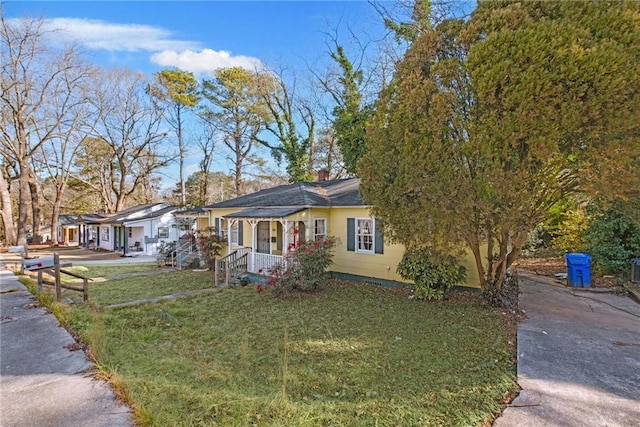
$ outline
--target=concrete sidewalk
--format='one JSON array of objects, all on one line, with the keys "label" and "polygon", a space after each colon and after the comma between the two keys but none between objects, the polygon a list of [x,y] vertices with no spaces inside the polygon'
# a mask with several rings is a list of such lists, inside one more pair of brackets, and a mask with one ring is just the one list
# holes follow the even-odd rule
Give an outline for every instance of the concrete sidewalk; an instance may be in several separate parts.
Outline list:
[{"label": "concrete sidewalk", "polygon": [[640,426],[640,305],[625,296],[574,290],[540,277],[520,275],[520,307],[526,311],[527,319],[518,325],[518,381],[522,389],[521,393],[493,424],[498,427],[594,426]]},{"label": "concrete sidewalk", "polygon": [[10,271],[4,269],[0,263],[0,425],[4,427],[17,426],[42,426],[53,427],[60,426],[109,427],[132,426],[130,408],[117,403],[112,389],[104,382],[95,380],[86,374],[94,367],[81,350],[72,351],[66,347],[75,343],[69,333],[61,327],[55,317],[44,309],[35,307],[36,300]]}]

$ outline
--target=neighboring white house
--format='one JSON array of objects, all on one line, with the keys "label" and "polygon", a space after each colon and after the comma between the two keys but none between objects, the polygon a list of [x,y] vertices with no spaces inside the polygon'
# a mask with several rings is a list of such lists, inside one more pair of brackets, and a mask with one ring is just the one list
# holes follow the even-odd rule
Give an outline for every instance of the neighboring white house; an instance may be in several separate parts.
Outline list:
[{"label": "neighboring white house", "polygon": [[141,252],[148,255],[157,254],[162,243],[176,242],[180,236],[180,231],[173,213],[178,209],[174,206],[166,206],[166,207],[152,211],[145,215],[128,217],[123,223],[127,233],[127,253],[136,253]]},{"label": "neighboring white house", "polygon": [[158,249],[162,242],[172,242],[178,239],[179,233],[173,213],[177,207],[164,203],[153,203],[129,208],[113,214],[97,214],[81,215],[78,220],[81,232],[83,246],[93,248],[100,248],[111,251],[121,252],[125,255],[145,254],[153,255],[158,253]]},{"label": "neighboring white house", "polygon": [[78,221],[78,215],[59,215],[58,219],[57,230],[57,239],[60,244],[71,245],[78,245],[80,241],[80,237]]}]

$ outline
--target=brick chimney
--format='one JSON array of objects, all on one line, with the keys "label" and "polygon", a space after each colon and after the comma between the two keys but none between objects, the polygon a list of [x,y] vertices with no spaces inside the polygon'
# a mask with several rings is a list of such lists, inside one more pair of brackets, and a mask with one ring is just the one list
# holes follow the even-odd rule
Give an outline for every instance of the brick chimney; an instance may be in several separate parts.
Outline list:
[{"label": "brick chimney", "polygon": [[329,172],[328,170],[323,168],[323,169],[318,170],[317,176],[317,180],[320,181],[325,181],[329,179]]}]

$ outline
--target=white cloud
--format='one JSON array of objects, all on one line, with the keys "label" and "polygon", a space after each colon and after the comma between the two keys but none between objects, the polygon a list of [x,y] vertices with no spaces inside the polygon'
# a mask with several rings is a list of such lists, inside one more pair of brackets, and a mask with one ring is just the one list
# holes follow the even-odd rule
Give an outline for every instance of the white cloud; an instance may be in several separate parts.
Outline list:
[{"label": "white cloud", "polygon": [[[239,67],[251,70],[264,70],[265,66],[260,60],[254,57],[238,55],[234,56],[230,52],[223,50],[203,49],[200,42],[173,39],[173,33],[163,28],[148,25],[112,23],[100,20],[69,18],[53,18],[44,20],[43,25],[46,30],[55,31],[55,37],[59,40],[67,39],[77,41],[90,50],[104,50],[112,52],[151,52],[150,61],[163,67],[176,67],[182,70],[190,71],[199,76],[207,75],[212,76],[215,70],[220,68]],[[18,23],[19,19],[15,18],[9,20]]]},{"label": "white cloud", "polygon": [[95,50],[126,51],[130,52],[141,51],[148,51],[155,52],[167,50],[182,50],[199,48],[200,44],[196,42],[172,39],[172,32],[162,28],[147,25],[111,23],[99,20],[94,20],[70,18],[55,18],[44,21],[47,29],[64,31],[70,38],[78,41],[88,48]]},{"label": "white cloud", "polygon": [[151,56],[151,61],[163,67],[176,67],[182,70],[194,72],[194,74],[201,75],[205,74],[212,75],[215,70],[221,68],[240,67],[251,70],[261,70],[265,68],[261,61],[256,58],[242,55],[234,56],[229,52],[223,50],[217,51],[210,49],[204,49],[198,52],[190,50],[185,50],[181,52],[174,50],[167,50],[155,54]]}]

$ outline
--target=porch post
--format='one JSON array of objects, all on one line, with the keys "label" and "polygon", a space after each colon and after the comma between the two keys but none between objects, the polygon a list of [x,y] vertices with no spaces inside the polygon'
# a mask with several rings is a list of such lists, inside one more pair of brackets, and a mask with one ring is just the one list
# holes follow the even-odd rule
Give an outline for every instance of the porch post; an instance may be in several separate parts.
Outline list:
[{"label": "porch post", "polygon": [[228,254],[230,254],[232,250],[231,249],[231,234],[232,222],[235,220],[229,220],[228,218],[227,223],[227,240],[228,250]]},{"label": "porch post", "polygon": [[288,227],[289,221],[284,219],[283,224],[283,234],[284,232],[283,241],[283,256],[286,256],[288,252],[288,245],[289,247],[288,238]]},{"label": "porch post", "polygon": [[252,246],[249,259],[250,267],[250,272],[256,272],[255,265],[255,254],[257,246],[257,236],[256,229],[258,221],[256,220],[249,220],[252,230]]}]

